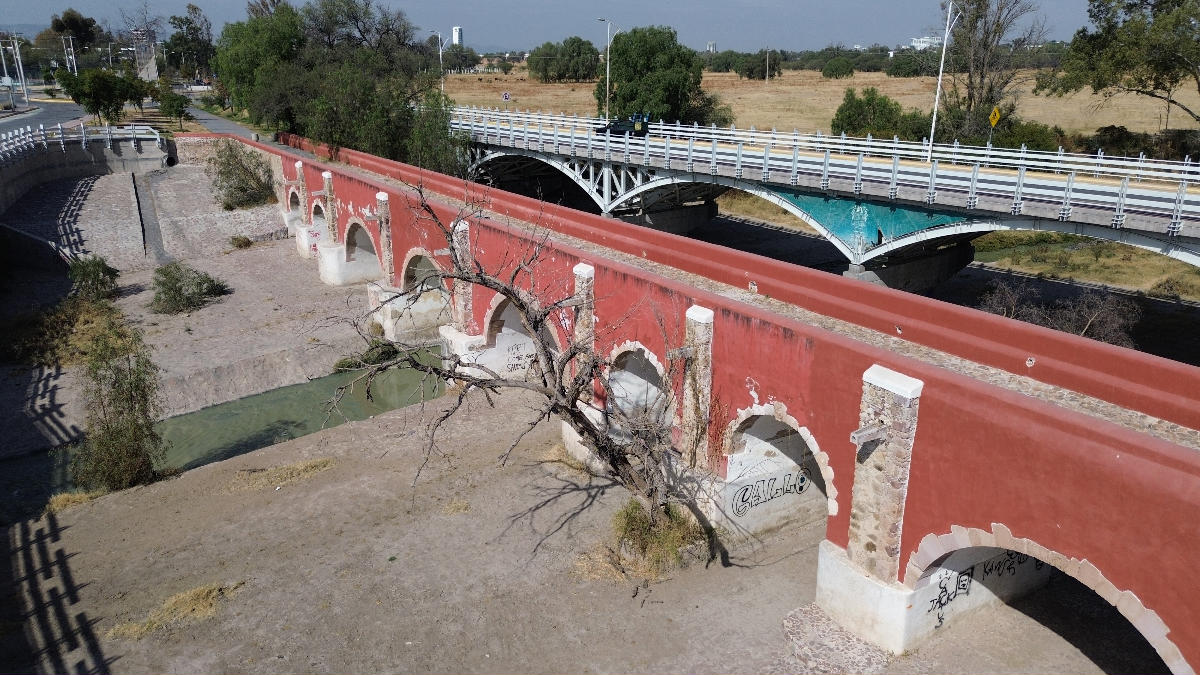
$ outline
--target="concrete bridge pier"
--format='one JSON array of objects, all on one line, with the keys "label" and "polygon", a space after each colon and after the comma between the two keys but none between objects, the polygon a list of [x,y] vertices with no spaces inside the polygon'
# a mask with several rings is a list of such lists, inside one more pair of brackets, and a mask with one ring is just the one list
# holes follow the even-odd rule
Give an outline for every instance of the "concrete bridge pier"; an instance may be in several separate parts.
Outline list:
[{"label": "concrete bridge pier", "polygon": [[896,654],[911,649],[955,617],[982,606],[1005,602],[1047,583],[1052,567],[1027,555],[994,546],[974,545],[964,530],[958,542],[903,567],[900,557],[909,474],[923,382],[875,364],[864,373],[859,429],[850,436],[857,449],[848,541],[845,550],[827,539],[819,548],[816,604],[848,630],[868,642]]},{"label": "concrete bridge pier", "polygon": [[926,292],[952,277],[974,260],[974,247],[968,242],[962,242],[920,255],[908,257],[868,261],[864,264],[850,264],[843,276],[895,289],[918,293]]}]

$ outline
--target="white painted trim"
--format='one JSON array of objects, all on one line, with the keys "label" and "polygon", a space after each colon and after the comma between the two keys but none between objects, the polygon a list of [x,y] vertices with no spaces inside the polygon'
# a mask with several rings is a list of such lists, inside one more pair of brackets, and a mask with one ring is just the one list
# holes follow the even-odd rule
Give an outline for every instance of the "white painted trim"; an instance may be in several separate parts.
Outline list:
[{"label": "white painted trim", "polygon": [[919,398],[923,390],[924,382],[881,366],[875,363],[863,373],[863,381],[896,394],[910,400]]}]

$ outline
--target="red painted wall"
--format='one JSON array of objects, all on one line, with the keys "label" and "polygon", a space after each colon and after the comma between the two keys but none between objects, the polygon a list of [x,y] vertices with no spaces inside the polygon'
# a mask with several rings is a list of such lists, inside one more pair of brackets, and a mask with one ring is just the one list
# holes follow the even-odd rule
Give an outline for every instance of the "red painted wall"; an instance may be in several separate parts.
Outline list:
[{"label": "red painted wall", "polygon": [[[881,349],[615,261],[600,259],[566,245],[554,245],[537,268],[537,288],[561,296],[573,291],[572,265],[581,260],[593,264],[600,351],[607,355],[615,344],[638,339],[665,363],[665,350],[681,343],[686,308],[693,303],[714,309],[713,376],[714,409],[733,413],[754,403],[783,402],[829,456],[840,512],[828,520],[827,538],[846,546],[856,450],[848,436],[857,426],[863,371],[876,363],[924,381],[903,531],[901,560],[906,562],[927,533],[948,533],[952,524],[990,529],[991,522],[1003,523],[1014,533],[1067,556],[1090,559],[1117,588],[1131,590],[1171,628],[1170,636],[1193,664],[1200,664],[1200,584],[1193,583],[1190,561],[1200,537],[1200,453]],[[1024,374],[1029,355],[1037,359],[1030,376],[1200,428],[1200,371],[1188,366],[905,294],[493,191],[403,165],[342,151],[340,158],[455,198],[467,191],[483,199],[491,210],[739,286],[755,280],[761,293],[892,334],[899,325],[906,339]],[[337,195],[353,202],[380,189],[391,194],[395,265],[400,266],[409,248],[444,249],[444,239],[413,215],[412,193],[370,178],[344,176],[333,168]],[[495,267],[529,241],[529,234],[486,219],[470,221],[480,261]],[[484,329],[489,293],[476,291],[473,311],[478,328]],[[458,215],[457,208],[434,198],[435,209],[446,223]],[[310,192],[327,164],[305,162]],[[616,324],[620,331],[606,335],[603,328]]]}]

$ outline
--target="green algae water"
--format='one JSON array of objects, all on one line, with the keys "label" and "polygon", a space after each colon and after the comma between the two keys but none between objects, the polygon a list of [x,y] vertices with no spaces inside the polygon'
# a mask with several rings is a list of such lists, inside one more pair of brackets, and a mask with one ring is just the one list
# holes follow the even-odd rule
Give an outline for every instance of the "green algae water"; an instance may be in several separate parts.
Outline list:
[{"label": "green algae water", "polygon": [[[328,413],[326,404],[337,386],[351,382],[359,373],[353,372],[341,373],[239,399],[163,420],[155,426],[170,444],[163,466],[186,470],[239,455],[349,421],[359,420],[439,396],[445,391],[441,382],[424,381],[422,373],[406,369],[387,371],[378,377],[372,387],[373,400],[368,401],[361,385],[346,393],[336,412]],[[69,474],[71,448],[67,447],[57,451],[43,452],[0,461],[0,524],[36,516],[52,494],[73,489]]]},{"label": "green algae water", "polygon": [[340,373],[246,397],[163,420],[156,425],[168,445],[164,466],[185,470],[233,457],[350,421],[356,421],[438,396],[442,393],[441,383],[423,382],[424,374],[410,369],[393,369],[380,374],[372,384],[372,400],[368,400],[362,382],[347,391],[335,411],[328,410],[328,402],[338,386],[348,384],[361,373],[355,372]]}]

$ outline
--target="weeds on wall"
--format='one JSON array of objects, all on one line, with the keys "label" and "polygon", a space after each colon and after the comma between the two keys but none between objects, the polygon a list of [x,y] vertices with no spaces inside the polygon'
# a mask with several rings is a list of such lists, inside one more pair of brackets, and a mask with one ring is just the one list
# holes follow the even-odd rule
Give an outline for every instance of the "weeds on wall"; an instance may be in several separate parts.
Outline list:
[{"label": "weeds on wall", "polygon": [[214,194],[226,210],[251,207],[276,202],[274,179],[269,162],[261,153],[238,142],[223,140],[216,143],[214,152],[207,162],[206,173],[211,177]]}]

